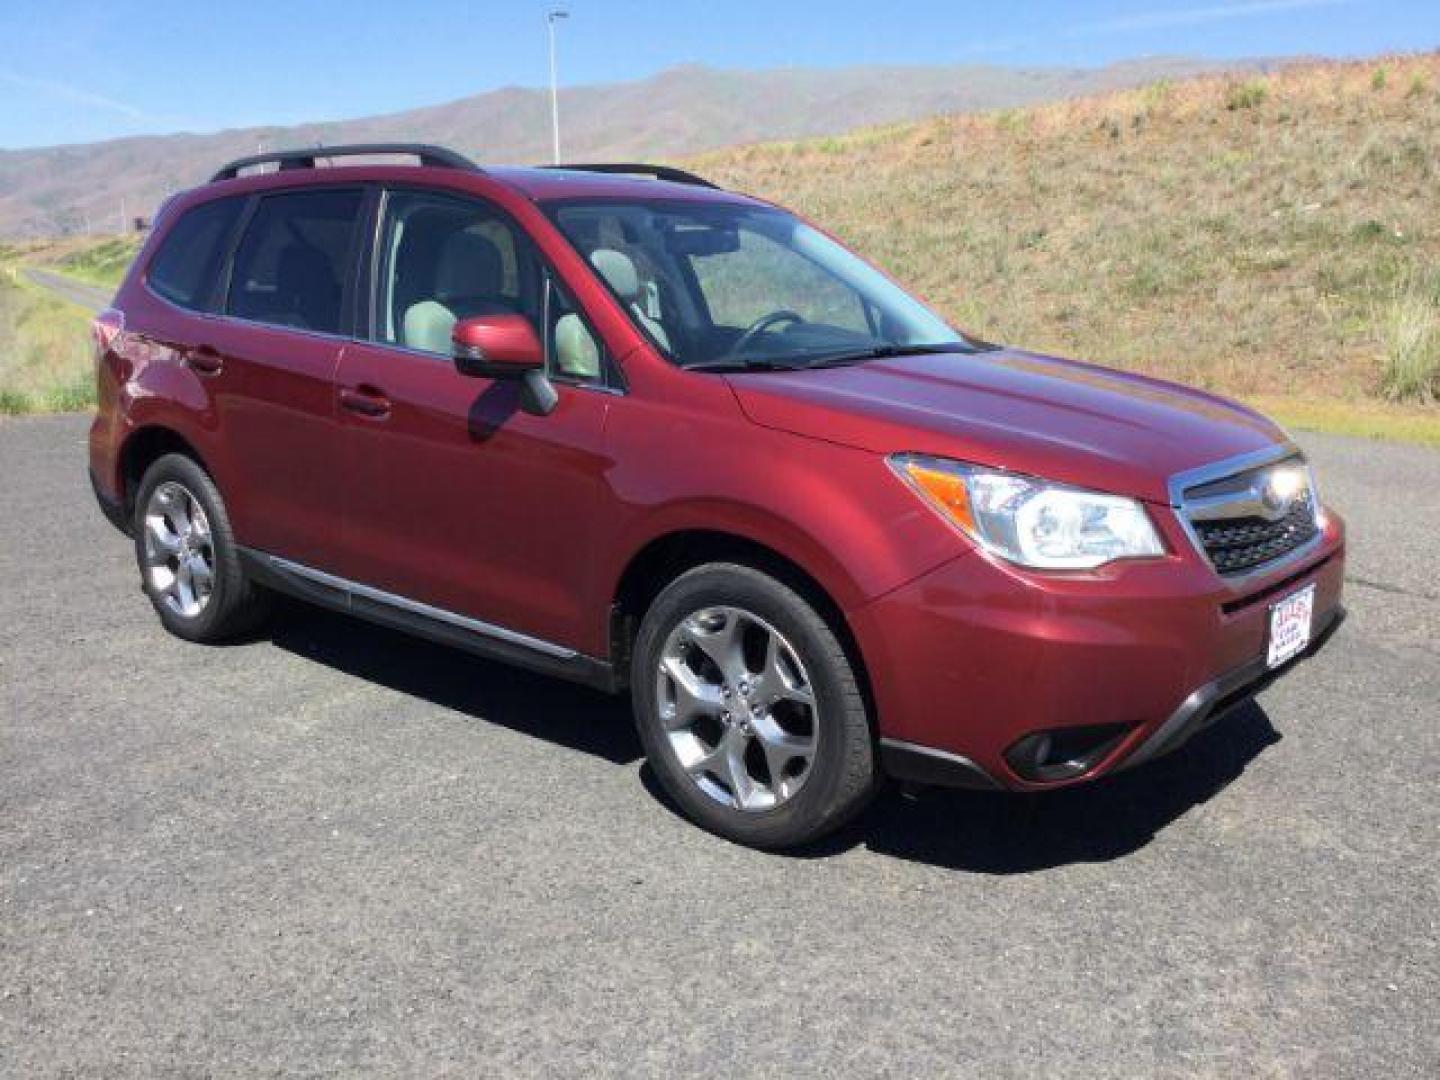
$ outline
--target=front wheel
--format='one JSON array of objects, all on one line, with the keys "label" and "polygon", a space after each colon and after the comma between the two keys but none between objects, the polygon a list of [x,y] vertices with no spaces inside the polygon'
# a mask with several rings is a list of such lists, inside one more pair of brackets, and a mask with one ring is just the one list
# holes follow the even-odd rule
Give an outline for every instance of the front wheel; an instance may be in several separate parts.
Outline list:
[{"label": "front wheel", "polygon": [[634,652],[632,680],[637,726],[650,763],[663,787],[688,816],[709,830],[748,845],[776,850],[809,842],[835,830],[864,806],[876,783],[871,723],[850,661],[829,625],[800,594],[766,574],[739,565],[709,564],[682,574],[661,593],[643,619]]}]

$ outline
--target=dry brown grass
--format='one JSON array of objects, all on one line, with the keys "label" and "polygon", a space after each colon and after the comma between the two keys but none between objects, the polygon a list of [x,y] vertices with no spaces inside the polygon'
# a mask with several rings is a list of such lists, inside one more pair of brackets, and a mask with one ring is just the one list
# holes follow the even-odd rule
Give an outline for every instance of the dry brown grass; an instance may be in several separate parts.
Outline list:
[{"label": "dry brown grass", "polygon": [[[1038,107],[863,130],[838,138],[750,146],[704,156],[688,163],[725,184],[782,202],[826,225],[982,337],[1088,358],[1242,395],[1276,395],[1333,401],[1397,396],[1386,368],[1399,332],[1434,318],[1440,248],[1440,53],[1362,62],[1299,65],[1262,79],[1206,78]],[[1419,386],[1398,396],[1424,402],[1437,374],[1421,372]]]}]

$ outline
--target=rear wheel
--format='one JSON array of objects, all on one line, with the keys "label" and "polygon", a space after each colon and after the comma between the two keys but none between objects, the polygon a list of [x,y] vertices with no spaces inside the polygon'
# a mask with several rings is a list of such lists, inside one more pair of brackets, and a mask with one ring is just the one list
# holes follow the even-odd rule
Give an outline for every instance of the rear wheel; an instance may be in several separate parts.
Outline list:
[{"label": "rear wheel", "polygon": [[711,564],[687,572],[665,589],[648,610],[636,642],[632,680],[637,724],[650,762],[665,789],[688,816],[706,828],[737,841],[762,848],[790,848],[832,832],[863,807],[875,784],[875,766],[869,718],[849,660],[828,624],[803,597],[768,575],[739,565]]},{"label": "rear wheel", "polygon": [[222,498],[208,474],[190,458],[176,453],[160,457],[144,474],[136,496],[133,527],[136,554],[144,589],[165,628],[184,639],[205,643],[222,641],[255,628],[269,611],[269,597],[245,576]]}]

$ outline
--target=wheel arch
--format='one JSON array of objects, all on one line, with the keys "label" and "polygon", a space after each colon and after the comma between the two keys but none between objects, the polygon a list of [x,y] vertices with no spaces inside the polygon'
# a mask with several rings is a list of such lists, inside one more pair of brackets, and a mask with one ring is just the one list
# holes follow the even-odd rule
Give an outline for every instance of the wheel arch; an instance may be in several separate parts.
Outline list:
[{"label": "wheel arch", "polygon": [[167,454],[177,453],[190,458],[214,480],[214,474],[204,457],[190,440],[173,428],[158,424],[141,426],[128,435],[122,444],[117,459],[117,467],[121,506],[126,522],[132,518],[134,510],[134,498],[144,474],[155,461]]},{"label": "wheel arch", "polygon": [[768,574],[804,598],[828,624],[845,651],[873,718],[874,704],[864,658],[843,607],[817,575],[795,558],[765,543],[739,533],[713,528],[680,528],[655,537],[636,552],[627,563],[613,590],[610,627],[611,653],[615,671],[622,680],[628,679],[632,645],[645,612],[669,583],[692,568],[711,563],[733,563]]}]

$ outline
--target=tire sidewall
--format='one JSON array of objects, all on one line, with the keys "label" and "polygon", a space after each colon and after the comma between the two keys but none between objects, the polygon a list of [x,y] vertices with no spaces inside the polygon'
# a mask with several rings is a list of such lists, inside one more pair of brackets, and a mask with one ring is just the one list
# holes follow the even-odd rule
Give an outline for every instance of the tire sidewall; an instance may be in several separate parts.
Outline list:
[{"label": "tire sidewall", "polygon": [[[778,581],[744,567],[715,564],[684,573],[662,592],[645,615],[633,652],[632,685],[637,727],[647,756],[663,787],[687,815],[712,832],[758,847],[785,847],[798,845],[839,824],[846,816],[847,792],[843,791],[850,755],[858,749],[853,740],[864,738],[869,755],[869,726],[862,706],[855,717],[858,701],[845,691],[847,679],[853,686],[853,673],[824,621],[803,598]],[[679,763],[660,722],[656,693],[656,670],[665,641],[678,622],[700,608],[722,605],[740,607],[763,619],[783,635],[795,649],[815,691],[818,708],[818,745],[810,776],[797,794],[774,809],[755,812],[725,807],[704,793]],[[838,657],[847,670],[839,670],[831,657]]]}]

